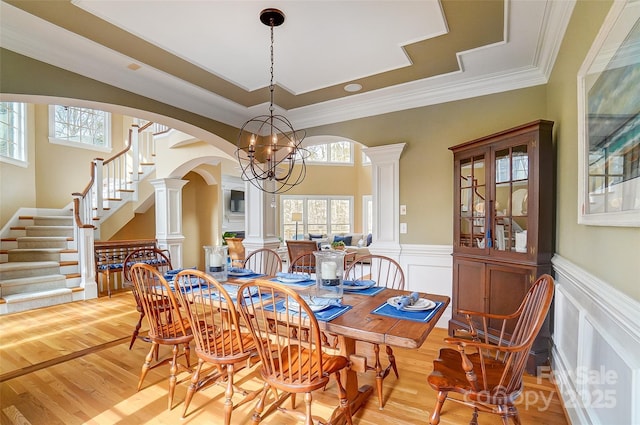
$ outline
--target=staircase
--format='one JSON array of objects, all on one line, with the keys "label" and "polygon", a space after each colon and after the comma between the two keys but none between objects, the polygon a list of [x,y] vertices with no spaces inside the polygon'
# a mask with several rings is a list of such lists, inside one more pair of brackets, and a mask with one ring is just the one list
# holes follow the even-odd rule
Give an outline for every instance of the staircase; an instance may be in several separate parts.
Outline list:
[{"label": "staircase", "polygon": [[79,292],[84,290],[80,286],[80,277],[72,214],[64,215],[19,216],[17,225],[11,227],[8,237],[4,237],[0,242],[0,315],[68,302],[83,298]]}]

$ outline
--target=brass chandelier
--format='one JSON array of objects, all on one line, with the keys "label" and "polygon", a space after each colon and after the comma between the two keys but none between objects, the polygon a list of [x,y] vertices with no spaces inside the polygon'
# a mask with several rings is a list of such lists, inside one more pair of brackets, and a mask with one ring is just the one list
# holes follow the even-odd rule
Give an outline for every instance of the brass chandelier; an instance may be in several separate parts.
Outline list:
[{"label": "brass chandelier", "polygon": [[308,151],[302,147],[302,141],[307,133],[303,130],[295,130],[289,120],[285,117],[274,113],[274,27],[281,25],[285,19],[284,14],[279,9],[269,8],[263,10],[260,14],[260,19],[262,23],[270,27],[271,38],[270,51],[271,66],[270,71],[271,78],[269,87],[270,95],[269,114],[257,116],[245,122],[241,128],[237,143],[236,155],[240,166],[243,180],[248,181],[262,191],[273,194],[286,192],[303,181],[306,174],[305,159],[308,155]]}]

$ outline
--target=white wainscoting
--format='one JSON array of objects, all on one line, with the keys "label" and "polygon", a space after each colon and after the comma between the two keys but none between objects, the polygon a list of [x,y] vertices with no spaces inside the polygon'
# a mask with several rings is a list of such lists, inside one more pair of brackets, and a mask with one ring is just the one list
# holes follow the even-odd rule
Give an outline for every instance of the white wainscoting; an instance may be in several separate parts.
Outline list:
[{"label": "white wainscoting", "polygon": [[[452,246],[442,245],[407,245],[403,244],[401,247],[401,253],[399,262],[404,272],[408,290],[444,295],[451,297],[452,291]],[[451,303],[438,322],[437,326],[447,328],[451,315]]]},{"label": "white wainscoting", "polygon": [[573,424],[627,425],[640,423],[640,303],[617,290],[606,282],[594,276],[557,254],[552,260],[556,278],[556,289],[554,305],[554,321],[552,363],[553,373],[569,417]]}]

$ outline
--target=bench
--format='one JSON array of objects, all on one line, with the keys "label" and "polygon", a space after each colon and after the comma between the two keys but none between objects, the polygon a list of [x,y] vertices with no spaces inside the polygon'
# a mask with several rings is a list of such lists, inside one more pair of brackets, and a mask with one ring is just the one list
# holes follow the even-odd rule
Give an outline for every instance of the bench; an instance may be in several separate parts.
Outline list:
[{"label": "bench", "polygon": [[94,241],[94,250],[96,270],[96,279],[98,284],[102,289],[101,281],[101,277],[107,289],[108,296],[111,297],[111,275],[114,274],[122,273],[125,259],[131,252],[140,249],[152,249],[157,248],[157,241],[154,239],[141,239],[137,240]]}]

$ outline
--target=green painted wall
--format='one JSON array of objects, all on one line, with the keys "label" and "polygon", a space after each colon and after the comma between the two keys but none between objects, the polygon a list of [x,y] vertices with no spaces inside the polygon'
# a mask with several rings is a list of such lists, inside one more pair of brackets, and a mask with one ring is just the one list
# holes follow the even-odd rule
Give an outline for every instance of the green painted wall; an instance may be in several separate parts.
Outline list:
[{"label": "green painted wall", "polygon": [[577,104],[577,74],[610,8],[611,1],[579,1],[576,6],[567,32],[547,88],[549,118],[557,122],[555,130],[557,142],[557,205],[556,220],[557,224],[556,251],[562,256],[635,299],[640,301],[640,228],[595,226],[578,225],[578,127]]}]

